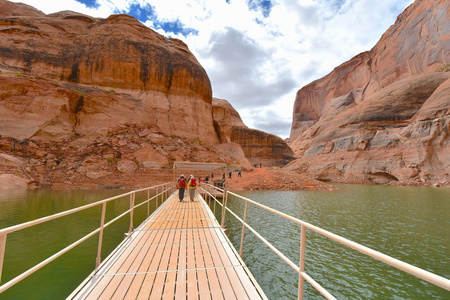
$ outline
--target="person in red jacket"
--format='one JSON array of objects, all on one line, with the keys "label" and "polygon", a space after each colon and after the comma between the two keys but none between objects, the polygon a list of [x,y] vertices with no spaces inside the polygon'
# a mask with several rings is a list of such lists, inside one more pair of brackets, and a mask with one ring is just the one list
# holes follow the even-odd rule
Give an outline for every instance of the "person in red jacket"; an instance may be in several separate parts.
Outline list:
[{"label": "person in red jacket", "polygon": [[179,179],[177,181],[177,187],[179,191],[179,201],[182,202],[184,198],[184,194],[185,190],[187,187],[187,182],[183,174],[181,174]]},{"label": "person in red jacket", "polygon": [[191,202],[192,201],[194,201],[195,193],[197,185],[197,183],[195,177],[192,175],[190,175],[188,183],[189,194]]}]

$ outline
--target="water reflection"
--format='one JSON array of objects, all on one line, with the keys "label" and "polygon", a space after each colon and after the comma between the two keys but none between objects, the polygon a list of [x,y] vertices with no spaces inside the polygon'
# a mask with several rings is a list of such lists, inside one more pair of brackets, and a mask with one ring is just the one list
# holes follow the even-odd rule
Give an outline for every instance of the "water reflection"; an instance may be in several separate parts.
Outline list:
[{"label": "water reflection", "polygon": [[[16,232],[8,234],[7,239],[4,267],[2,277],[2,283],[6,282],[62,249],[97,228],[100,223],[101,205],[84,211]],[[0,295],[0,299],[64,299],[94,270],[98,236],[96,235],[56,260]],[[11,190],[3,190],[0,194],[0,229],[77,207],[127,192],[123,190],[54,190],[42,189],[22,192],[18,193]],[[130,221],[128,215],[105,229],[102,255],[103,259],[123,240],[124,232],[127,232]],[[106,220],[110,220],[129,208],[129,196],[107,204]],[[136,210],[134,216],[135,224],[139,224],[146,216],[146,206]],[[136,204],[142,201],[142,197],[136,197]],[[155,210],[153,204],[151,211]]]},{"label": "water reflection", "polygon": [[[240,194],[354,241],[450,279],[450,190],[444,189],[373,186],[339,185],[339,191],[296,192],[248,191]],[[306,272],[339,299],[450,299],[450,292],[433,286],[312,232],[307,232]],[[99,208],[94,208],[74,217],[70,217],[8,236],[3,281],[11,278],[97,227],[99,223]],[[0,295],[0,299],[64,299],[94,268],[98,236],[91,239],[18,285]],[[55,213],[119,194],[126,191],[102,190],[40,190],[30,191],[0,190],[0,228],[6,227]],[[245,239],[244,258],[256,278],[270,299],[296,299],[298,275],[254,236],[247,231]],[[300,226],[251,205],[247,219],[251,226],[259,232],[298,265],[300,244],[299,234]],[[124,218],[121,222],[106,229],[103,258],[120,242],[129,225],[129,218]],[[238,250],[240,245],[241,224],[226,214],[229,236]],[[108,204],[107,209],[108,219],[126,210],[130,204],[126,200]],[[242,217],[244,208],[244,203],[231,197],[228,205]],[[323,299],[309,284],[305,284],[306,299]],[[143,220],[146,214],[146,206],[135,214],[135,225]],[[220,221],[220,208],[216,207],[217,213]]]},{"label": "water reflection", "polygon": [[[427,188],[339,185],[339,191],[299,192],[248,191],[241,194],[247,197],[381,252],[450,279],[450,190]],[[434,286],[372,259],[308,230],[307,234],[306,271],[339,299],[358,299],[362,298],[385,299],[423,299],[427,298],[450,299],[450,292]],[[270,299],[295,299],[298,277],[287,265],[269,251],[267,247],[248,234],[245,241],[244,253],[246,261],[263,287]],[[299,253],[299,227],[277,216],[269,215],[258,208],[252,209],[248,218],[250,224],[294,262],[298,265]],[[240,230],[230,230],[230,238],[238,248],[240,241]],[[322,298],[307,284],[306,294],[308,299]],[[242,204],[237,200],[232,200],[229,206],[243,214]],[[227,225],[230,229],[239,224],[230,220]]]}]

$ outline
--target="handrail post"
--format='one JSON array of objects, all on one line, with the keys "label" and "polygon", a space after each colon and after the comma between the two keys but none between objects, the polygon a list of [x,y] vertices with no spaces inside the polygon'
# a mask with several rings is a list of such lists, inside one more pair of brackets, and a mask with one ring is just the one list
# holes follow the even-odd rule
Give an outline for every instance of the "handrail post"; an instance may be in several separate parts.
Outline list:
[{"label": "handrail post", "polygon": [[6,242],[7,234],[4,234],[0,236],[0,282],[1,284],[1,280],[3,268],[4,254],[5,254]]},{"label": "handrail post", "polygon": [[300,251],[299,272],[298,296],[298,299],[301,300],[303,299],[304,281],[302,274],[304,272],[305,258],[306,252],[305,254],[306,248],[306,227],[303,225],[301,225],[301,232]]},{"label": "handrail post", "polygon": [[147,191],[147,218],[149,217],[150,213],[150,187]]},{"label": "handrail post", "polygon": [[242,230],[241,238],[240,251],[240,257],[243,258],[243,247],[245,231],[245,227],[247,215],[248,205],[248,201],[245,201],[245,205],[244,214]]},{"label": "handrail post", "polygon": [[130,233],[132,232],[134,228],[133,226],[134,208],[135,193],[131,193],[133,194],[130,194],[130,225],[128,233]]},{"label": "handrail post", "polygon": [[225,229],[225,220],[226,208],[228,195],[227,190],[228,189],[224,188],[223,199],[222,212],[222,216],[221,225],[222,229]]},{"label": "handrail post", "polygon": [[101,262],[101,253],[102,247],[103,233],[104,225],[106,210],[106,202],[104,202],[102,206],[102,211],[100,227],[101,229],[99,233],[98,249],[97,253],[96,262],[96,269],[97,269]]},{"label": "handrail post", "polygon": [[[162,196],[159,195],[159,187],[156,187],[156,191],[155,189],[156,195],[156,207],[154,208],[158,208],[158,198]],[[162,198],[161,201],[162,203]],[[161,188],[163,188],[162,186]],[[161,190],[162,192],[162,189]]]}]

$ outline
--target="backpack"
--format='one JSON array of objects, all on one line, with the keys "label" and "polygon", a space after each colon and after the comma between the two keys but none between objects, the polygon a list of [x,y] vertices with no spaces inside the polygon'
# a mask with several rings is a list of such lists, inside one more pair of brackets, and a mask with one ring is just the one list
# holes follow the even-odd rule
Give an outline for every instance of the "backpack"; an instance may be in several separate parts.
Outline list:
[{"label": "backpack", "polygon": [[190,184],[191,187],[196,187],[197,183],[196,185],[196,181],[195,178],[192,178]]},{"label": "backpack", "polygon": [[180,188],[185,188],[186,186],[186,182],[184,178],[180,178],[180,180],[178,182],[177,187]]}]

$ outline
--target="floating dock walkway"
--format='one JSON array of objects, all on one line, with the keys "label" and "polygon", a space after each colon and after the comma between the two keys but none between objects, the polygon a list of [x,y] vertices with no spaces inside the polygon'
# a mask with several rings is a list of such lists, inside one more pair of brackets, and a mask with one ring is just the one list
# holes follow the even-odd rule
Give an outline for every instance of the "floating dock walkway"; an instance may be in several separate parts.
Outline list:
[{"label": "floating dock walkway", "polygon": [[[95,207],[102,207],[99,227],[31,268],[0,286],[0,294],[6,290],[82,243],[97,235],[99,239],[96,260],[97,269],[66,299],[244,299],[267,299],[263,292],[225,234],[208,205],[199,193],[192,202],[185,198],[183,202],[179,202],[177,195],[170,193],[176,189],[171,182],[130,192],[20,224],[0,229],[0,277],[2,274],[7,238],[9,234],[40,224],[86,210]],[[305,271],[307,236],[307,230],[321,235],[370,257],[444,289],[450,292],[450,280],[389,256],[252,200],[226,190],[210,193],[211,185],[198,188],[209,197],[213,194],[221,194],[225,208],[229,195],[245,203],[242,220],[237,214],[226,208],[242,225],[240,252],[243,253],[245,231],[249,230],[253,234],[299,275],[297,298],[301,300],[304,296],[304,282],[308,283],[327,299],[337,299]],[[249,203],[300,226],[299,265],[295,264],[246,222]],[[130,218],[129,233],[119,246],[100,264],[104,229],[127,214]],[[131,208],[105,223],[106,205],[111,201],[129,198]],[[157,209],[137,228],[133,230],[133,216],[135,208],[147,205],[147,217],[150,211],[150,201],[155,201]],[[135,202],[137,193],[142,200],[145,192],[148,200]],[[167,199],[158,207],[158,199]]]},{"label": "floating dock walkway", "polygon": [[211,210],[201,196],[197,194],[194,201],[189,201],[187,195],[182,203],[177,195],[172,194],[154,213],[137,228],[103,262],[71,295],[68,299],[267,299],[259,286],[223,231]]}]

